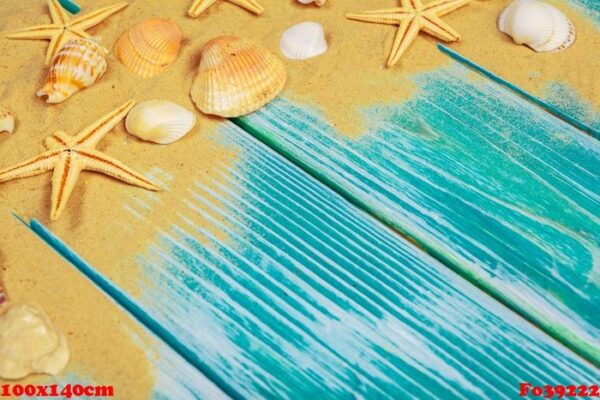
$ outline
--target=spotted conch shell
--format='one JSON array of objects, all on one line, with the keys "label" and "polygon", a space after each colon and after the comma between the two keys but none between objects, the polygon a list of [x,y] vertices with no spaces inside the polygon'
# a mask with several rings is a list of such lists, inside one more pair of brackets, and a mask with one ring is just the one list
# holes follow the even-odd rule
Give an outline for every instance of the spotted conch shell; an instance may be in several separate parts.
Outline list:
[{"label": "spotted conch shell", "polygon": [[45,99],[47,103],[61,103],[70,97],[75,93],[85,88],[90,86],[100,79],[107,69],[106,56],[109,52],[93,39],[73,39],[65,44],[59,51],[52,62],[45,83],[41,89],[37,91],[37,96]]},{"label": "spotted conch shell", "polygon": [[200,111],[204,113],[226,117],[236,117],[248,114],[257,110],[275,98],[284,87],[287,75],[284,65],[275,55],[265,48],[246,39],[233,36],[223,36],[211,40],[202,50],[198,72],[194,80],[190,94],[192,99]]},{"label": "spotted conch shell", "polygon": [[[15,124],[15,119],[11,112],[0,107],[0,134],[5,133],[10,134],[13,132]],[[0,288],[0,304],[1,302],[1,286]]]},{"label": "spotted conch shell", "polygon": [[300,3],[305,4],[315,3],[319,7],[325,4],[327,0],[296,0]]},{"label": "spotted conch shell", "polygon": [[181,29],[173,22],[167,19],[155,18],[151,18],[140,23],[134,26],[120,37],[114,48],[116,57],[130,70],[139,75],[145,78],[151,77],[161,72],[174,62],[178,54],[183,36]]}]

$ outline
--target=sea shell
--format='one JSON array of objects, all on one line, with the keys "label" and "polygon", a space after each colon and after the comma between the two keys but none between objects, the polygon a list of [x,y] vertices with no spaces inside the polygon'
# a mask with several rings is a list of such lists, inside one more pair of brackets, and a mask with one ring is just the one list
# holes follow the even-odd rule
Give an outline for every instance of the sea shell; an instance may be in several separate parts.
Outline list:
[{"label": "sea shell", "polygon": [[68,42],[61,48],[52,62],[45,83],[41,89],[37,91],[37,96],[44,98],[47,103],[59,103],[67,99],[75,93],[82,89],[90,86],[100,79],[107,69],[107,63],[105,57],[109,52],[101,46],[95,41],[91,39],[75,39]]},{"label": "sea shell", "polygon": [[282,62],[273,54],[265,48],[246,39],[233,36],[223,36],[212,40],[203,47],[201,54],[201,59],[198,72],[194,80],[190,93],[192,99],[200,111],[207,114],[212,114],[225,117],[235,117],[245,115],[257,110],[275,98],[285,85],[287,74]]},{"label": "sea shell", "polygon": [[318,6],[321,6],[325,4],[327,0],[296,0],[299,2],[303,4],[307,4],[314,3]]},{"label": "sea shell", "polygon": [[501,13],[498,20],[498,27],[500,31],[511,36],[516,43],[524,44],[538,52],[550,52],[563,50],[572,45],[576,36],[575,29],[569,18],[556,8],[546,3],[536,0],[516,0],[504,9]]},{"label": "sea shell", "polygon": [[145,78],[151,77],[160,73],[176,60],[180,47],[183,34],[178,25],[167,19],[155,18],[151,18],[140,23],[134,26],[119,38],[115,46],[115,55],[128,69]]},{"label": "sea shell", "polygon": [[13,132],[15,123],[14,116],[8,111],[0,108],[0,133],[6,133],[10,134]]},{"label": "sea shell", "polygon": [[20,379],[32,373],[57,374],[63,370],[69,361],[69,351],[66,338],[62,332],[55,326],[42,308],[32,304],[14,304],[8,306],[7,310],[0,317],[0,367],[0,378],[9,379]]},{"label": "sea shell", "polygon": [[162,144],[166,144],[174,142],[190,132],[196,123],[196,118],[195,114],[173,102],[161,100],[149,100],[138,104],[131,110],[127,116],[125,126],[129,133],[144,140]]},{"label": "sea shell", "polygon": [[280,50],[288,59],[297,60],[303,60],[318,56],[326,52],[328,47],[323,28],[319,23],[307,21],[293,26],[283,33],[280,42]]}]

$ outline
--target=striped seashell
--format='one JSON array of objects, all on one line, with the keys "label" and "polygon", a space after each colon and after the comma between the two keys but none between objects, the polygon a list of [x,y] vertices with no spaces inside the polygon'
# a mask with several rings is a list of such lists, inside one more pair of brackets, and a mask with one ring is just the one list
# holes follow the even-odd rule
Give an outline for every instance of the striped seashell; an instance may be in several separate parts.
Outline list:
[{"label": "striped seashell", "polygon": [[45,99],[47,103],[59,103],[64,101],[80,90],[90,86],[100,79],[107,69],[107,63],[105,58],[109,51],[99,45],[96,41],[89,39],[75,39],[68,42],[61,48],[52,62],[45,83],[41,89],[37,91],[37,96]]},{"label": "striped seashell", "polygon": [[183,36],[181,29],[173,22],[167,19],[155,18],[151,18],[140,23],[134,26],[127,32],[120,37],[115,46],[115,55],[128,69],[145,78],[151,77],[161,72],[174,62],[178,54]]},{"label": "striped seashell", "polygon": [[246,39],[233,36],[223,36],[212,40],[202,49],[200,65],[192,86],[190,94],[198,109],[204,113],[227,117],[236,117],[248,114],[257,110],[275,98],[284,87],[287,75],[284,65],[278,58],[265,48]]}]

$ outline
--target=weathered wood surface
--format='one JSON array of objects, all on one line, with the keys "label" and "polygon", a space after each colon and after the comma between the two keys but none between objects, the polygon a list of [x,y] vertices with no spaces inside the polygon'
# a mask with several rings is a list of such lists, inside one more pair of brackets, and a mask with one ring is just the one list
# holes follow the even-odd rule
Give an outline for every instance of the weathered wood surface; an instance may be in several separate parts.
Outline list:
[{"label": "weathered wood surface", "polygon": [[394,106],[373,106],[362,111],[369,127],[359,139],[350,139],[339,134],[315,108],[281,98],[255,114],[237,121],[244,128],[395,229],[411,237],[431,253],[596,363],[600,366],[600,319],[597,312],[600,299],[599,217],[600,175],[600,148],[597,141],[494,83],[483,78],[461,65],[453,63],[445,68],[413,77],[421,91],[410,100]]},{"label": "weathered wood surface", "polygon": [[[0,216],[0,266],[3,270],[5,284],[12,301],[39,303],[66,335],[70,342],[71,360],[65,371],[56,377],[38,376],[19,381],[4,381],[0,379],[0,384],[29,384],[44,385],[57,384],[61,387],[71,384],[114,386],[115,398],[130,399],[154,398],[159,399],[228,399],[218,388],[161,341],[115,304],[49,247],[33,232],[3,207]],[[114,347],[127,341],[132,346],[126,349],[119,349]],[[80,347],[83,338],[90,338],[85,347]],[[149,376],[139,376],[140,371]]]},{"label": "weathered wood surface", "polygon": [[[228,147],[236,156],[235,163],[215,163],[197,170],[193,183],[182,193],[177,207],[165,207],[160,198],[169,197],[169,190],[158,195],[144,192],[134,197],[125,196],[122,206],[113,198],[113,207],[127,209],[128,216],[108,220],[96,230],[60,230],[60,238],[40,222],[30,222],[35,231],[147,325],[168,338],[178,350],[210,376],[214,374],[234,397],[259,398],[463,398],[514,398],[519,382],[596,382],[600,374],[598,370],[379,223],[358,210],[233,125],[222,123],[203,146],[206,153]],[[119,265],[108,265],[96,251],[92,238],[111,232],[113,242],[124,241],[139,249],[131,229],[142,226],[153,234],[143,251],[122,255]],[[177,178],[178,170],[152,171],[152,177],[165,185]]]}]

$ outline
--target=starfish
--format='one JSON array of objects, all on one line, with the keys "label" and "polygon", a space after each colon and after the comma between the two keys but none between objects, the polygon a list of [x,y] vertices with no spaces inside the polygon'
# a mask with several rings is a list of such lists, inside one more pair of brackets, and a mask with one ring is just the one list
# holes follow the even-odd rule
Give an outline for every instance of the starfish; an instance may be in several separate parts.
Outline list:
[{"label": "starfish", "polygon": [[[188,11],[188,15],[194,18],[198,16],[205,11],[219,0],[195,0],[191,6]],[[262,14],[264,10],[258,2],[254,0],[226,0],[241,7],[258,15]]]},{"label": "starfish", "polygon": [[387,63],[387,67],[394,66],[417,36],[420,31],[424,31],[429,34],[447,42],[460,40],[460,34],[451,27],[442,21],[440,17],[454,11],[470,2],[472,0],[437,0],[425,5],[419,0],[401,0],[401,7],[397,8],[346,14],[346,18],[359,21],[399,26]]},{"label": "starfish", "polygon": [[0,183],[15,179],[38,175],[53,170],[51,204],[51,220],[57,220],[64,208],[82,170],[96,171],[113,177],[132,185],[138,186],[149,190],[158,191],[159,187],[140,174],[134,171],[120,162],[95,149],[96,145],[124,118],[134,105],[136,101],[130,100],[116,109],[85,128],[76,135],[71,136],[59,130],[45,139],[46,151],[33,158],[8,168],[0,170]]},{"label": "starfish", "polygon": [[69,16],[60,5],[58,0],[47,0],[53,24],[39,25],[23,29],[7,35],[6,37],[12,39],[41,40],[50,40],[50,44],[47,51],[45,63],[49,64],[57,53],[64,45],[68,41],[75,38],[91,38],[85,31],[97,25],[106,19],[127,6],[126,2],[119,3],[99,9],[91,13],[72,19]]}]

